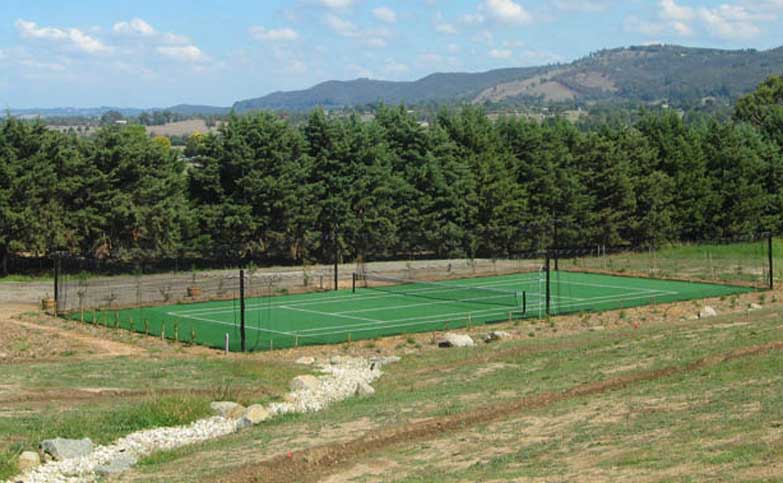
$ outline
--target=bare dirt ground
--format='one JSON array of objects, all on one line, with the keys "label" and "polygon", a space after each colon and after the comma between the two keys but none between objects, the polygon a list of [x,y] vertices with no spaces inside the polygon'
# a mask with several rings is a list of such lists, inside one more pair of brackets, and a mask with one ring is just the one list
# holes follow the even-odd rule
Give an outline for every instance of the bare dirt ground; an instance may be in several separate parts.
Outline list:
[{"label": "bare dirt ground", "polygon": [[111,357],[135,355],[143,352],[137,347],[107,339],[97,334],[89,334],[76,331],[71,327],[60,327],[57,320],[51,321],[53,325],[45,325],[39,322],[32,322],[33,318],[24,316],[36,314],[37,308],[31,305],[2,304],[0,310],[0,363],[17,363],[65,358],[82,357]]},{"label": "bare dirt ground", "polygon": [[145,128],[150,135],[157,136],[176,136],[189,135],[195,133],[202,133],[213,132],[217,130],[217,126],[213,127],[208,127],[205,121],[201,119],[194,119],[190,120],[168,123],[161,126],[149,126]]},{"label": "bare dirt ground", "polygon": [[305,450],[274,458],[260,464],[249,465],[229,475],[224,481],[280,482],[287,481],[314,481],[335,472],[344,470],[345,466],[359,457],[394,445],[438,437],[450,431],[461,430],[515,416],[524,412],[549,406],[561,401],[618,390],[639,383],[712,367],[721,363],[773,351],[783,351],[783,342],[749,347],[725,354],[715,354],[684,366],[673,366],[656,370],[644,371],[631,375],[617,377],[596,383],[578,385],[562,393],[546,393],[521,399],[511,403],[478,408],[453,415],[431,418],[397,427],[383,428],[348,442],[318,446]]}]

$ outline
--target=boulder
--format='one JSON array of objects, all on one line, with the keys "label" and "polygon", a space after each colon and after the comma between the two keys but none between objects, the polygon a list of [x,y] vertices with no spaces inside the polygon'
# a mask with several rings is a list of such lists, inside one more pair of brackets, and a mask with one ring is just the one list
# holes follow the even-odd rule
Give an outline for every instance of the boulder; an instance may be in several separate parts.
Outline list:
[{"label": "boulder", "polygon": [[210,408],[216,415],[230,419],[236,419],[241,418],[245,410],[244,406],[234,402],[226,401],[218,401],[210,403]]},{"label": "boulder", "polygon": [[438,340],[437,345],[442,348],[457,347],[470,347],[474,346],[474,341],[469,335],[449,333],[443,336]]},{"label": "boulder", "polygon": [[298,391],[307,390],[314,391],[319,389],[321,385],[321,381],[316,377],[312,375],[301,375],[303,376],[298,376],[293,379],[290,384],[291,391]]},{"label": "boulder", "polygon": [[359,396],[370,396],[375,393],[375,389],[370,385],[364,382],[359,382],[357,386],[355,394]]},{"label": "boulder", "polygon": [[748,308],[748,311],[757,311],[762,309],[763,307],[760,305],[755,303],[751,303]]},{"label": "boulder", "polygon": [[25,451],[19,456],[17,465],[20,472],[24,472],[40,465],[41,461],[40,455],[36,452],[32,451]]},{"label": "boulder", "polygon": [[717,311],[712,307],[710,306],[704,306],[699,313],[699,318],[703,318],[714,317],[718,315]]},{"label": "boulder", "polygon": [[242,420],[248,422],[252,425],[258,424],[270,418],[271,416],[270,412],[264,406],[257,404],[248,407],[245,411],[241,419]]},{"label": "boulder", "polygon": [[315,358],[313,357],[301,357],[294,361],[298,364],[305,365],[311,365],[315,364]]},{"label": "boulder", "polygon": [[397,356],[378,356],[370,358],[370,360],[372,369],[379,368],[389,364],[398,362],[402,359]]},{"label": "boulder", "polygon": [[88,438],[78,440],[57,438],[55,439],[45,440],[40,443],[40,450],[46,454],[51,455],[53,459],[60,461],[65,459],[76,458],[88,455],[93,451],[94,446],[92,441]]},{"label": "boulder", "polygon": [[336,356],[332,356],[330,359],[330,363],[333,365],[342,365],[348,363],[350,363],[353,359],[353,358],[349,356],[338,355]]},{"label": "boulder", "polygon": [[133,455],[125,453],[127,454],[122,454],[105,464],[96,466],[95,471],[98,475],[107,475],[119,473],[127,470],[138,462],[137,460]]},{"label": "boulder", "polygon": [[492,331],[484,336],[483,339],[485,343],[489,343],[497,341],[503,339],[509,338],[512,336],[508,332],[502,331]]}]

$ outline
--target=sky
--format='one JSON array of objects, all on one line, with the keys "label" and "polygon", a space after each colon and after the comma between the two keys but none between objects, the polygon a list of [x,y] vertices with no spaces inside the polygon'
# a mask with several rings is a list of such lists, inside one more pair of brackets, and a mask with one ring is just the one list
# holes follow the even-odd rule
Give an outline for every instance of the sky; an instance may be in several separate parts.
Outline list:
[{"label": "sky", "polygon": [[274,91],[302,89],[327,80],[348,80],[362,77],[389,80],[414,80],[435,72],[477,72],[498,68],[538,65],[575,60],[599,49],[657,43],[720,48],[774,48],[783,44],[783,0],[292,0],[0,0],[0,103],[3,108],[116,106],[121,107],[163,107],[183,103],[228,106],[237,100],[258,97]]}]

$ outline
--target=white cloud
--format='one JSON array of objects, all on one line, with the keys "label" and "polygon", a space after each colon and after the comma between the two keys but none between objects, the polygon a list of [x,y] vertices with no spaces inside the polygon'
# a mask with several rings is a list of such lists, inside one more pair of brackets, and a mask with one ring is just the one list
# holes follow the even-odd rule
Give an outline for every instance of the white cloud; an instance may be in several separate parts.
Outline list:
[{"label": "white cloud", "polygon": [[597,12],[606,10],[611,2],[608,0],[554,0],[554,5],[557,9],[567,11],[592,12]]},{"label": "white cloud", "polygon": [[134,18],[129,21],[121,21],[114,24],[113,31],[120,34],[135,34],[145,36],[152,36],[156,34],[155,29],[148,23],[142,19],[138,18]]},{"label": "white cloud", "polygon": [[325,7],[335,9],[342,9],[350,7],[355,3],[354,0],[318,0],[319,4]]},{"label": "white cloud", "polygon": [[163,43],[168,44],[190,44],[190,39],[185,36],[172,33],[164,33],[160,38]]},{"label": "white cloud", "polygon": [[298,32],[290,28],[268,29],[258,26],[250,27],[250,36],[257,40],[272,41],[293,41],[299,38]]},{"label": "white cloud", "polygon": [[364,78],[373,78],[374,76],[370,70],[363,66],[356,64],[347,64],[347,69],[350,74],[355,77]]},{"label": "white cloud", "polygon": [[30,39],[53,41],[58,42],[64,45],[89,54],[105,54],[109,53],[113,50],[97,39],[86,34],[79,29],[73,28],[39,27],[35,22],[18,19],[15,23],[17,30],[23,38]]},{"label": "white cloud", "polygon": [[693,8],[681,6],[676,4],[675,0],[660,0],[661,16],[666,19],[677,21],[689,21],[694,19],[696,15],[696,12]]},{"label": "white cloud", "polygon": [[383,7],[378,7],[372,10],[372,12],[375,18],[383,22],[391,24],[397,22],[397,16],[394,10],[385,6],[381,6]]},{"label": "white cloud", "polygon": [[386,40],[382,38],[378,37],[375,37],[367,39],[367,44],[371,47],[379,48],[383,48],[387,46],[388,44]]},{"label": "white cloud", "polygon": [[649,35],[657,35],[667,32],[683,37],[693,35],[697,29],[717,38],[728,39],[745,39],[752,38],[762,33],[762,23],[773,21],[777,19],[776,8],[783,9],[783,0],[770,0],[759,2],[752,2],[748,0],[741,0],[741,3],[725,3],[717,7],[697,6],[687,6],[678,4],[676,0],[659,0],[658,4],[659,8],[658,19],[650,21],[641,19],[633,16],[625,19],[625,29]]},{"label": "white cloud", "polygon": [[333,14],[327,14],[324,19],[327,26],[336,33],[345,37],[355,37],[359,36],[359,30],[353,23],[338,16]]},{"label": "white cloud", "polygon": [[202,63],[208,61],[208,57],[197,47],[193,45],[188,45],[186,46],[163,46],[156,48],[157,52],[164,56],[168,57],[174,60],[191,63]]},{"label": "white cloud", "polygon": [[405,73],[409,71],[408,65],[398,62],[392,59],[387,59],[384,65],[384,71],[394,74],[400,74]]},{"label": "white cloud", "polygon": [[484,0],[480,6],[480,14],[483,14],[501,23],[514,24],[526,24],[532,22],[532,16],[524,7],[512,0]]},{"label": "white cloud", "polygon": [[447,22],[440,11],[435,14],[434,22],[435,30],[440,33],[449,35],[453,35],[458,33],[457,28],[452,24]]},{"label": "white cloud", "polygon": [[53,62],[42,62],[34,60],[28,59],[20,60],[20,64],[24,66],[39,70],[44,70],[54,72],[62,72],[66,70],[66,68],[64,64]]},{"label": "white cloud", "polygon": [[510,49],[491,49],[489,52],[490,57],[497,59],[507,59],[512,57],[513,53]]}]

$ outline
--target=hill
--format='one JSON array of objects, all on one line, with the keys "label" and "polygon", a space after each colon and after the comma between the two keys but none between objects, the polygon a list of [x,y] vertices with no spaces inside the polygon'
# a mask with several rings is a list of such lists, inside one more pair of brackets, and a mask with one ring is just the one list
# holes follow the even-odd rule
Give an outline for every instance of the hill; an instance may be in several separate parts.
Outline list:
[{"label": "hill", "polygon": [[538,67],[501,69],[480,73],[439,73],[411,82],[398,82],[364,79],[349,81],[328,81],[305,90],[273,93],[263,97],[240,101],[233,105],[237,112],[263,109],[282,110],[307,110],[317,106],[332,108],[359,106],[376,102],[416,104],[429,102],[444,103],[468,102],[511,105],[559,103],[622,102],[640,103],[667,102],[679,105],[699,103],[709,98],[730,102],[751,90],[770,75],[783,72],[783,47],[765,51],[749,50],[723,50],[664,45],[622,48],[600,51],[572,63]]},{"label": "hill", "polygon": [[165,108],[132,108],[107,106],[82,108],[74,107],[52,108],[44,108],[10,109],[10,114],[21,118],[71,118],[75,117],[98,118],[104,114],[111,111],[118,112],[126,117],[134,117],[138,116],[144,112],[170,112],[184,116],[211,115],[222,115],[230,112],[230,107],[218,107],[214,106],[181,104]]}]

